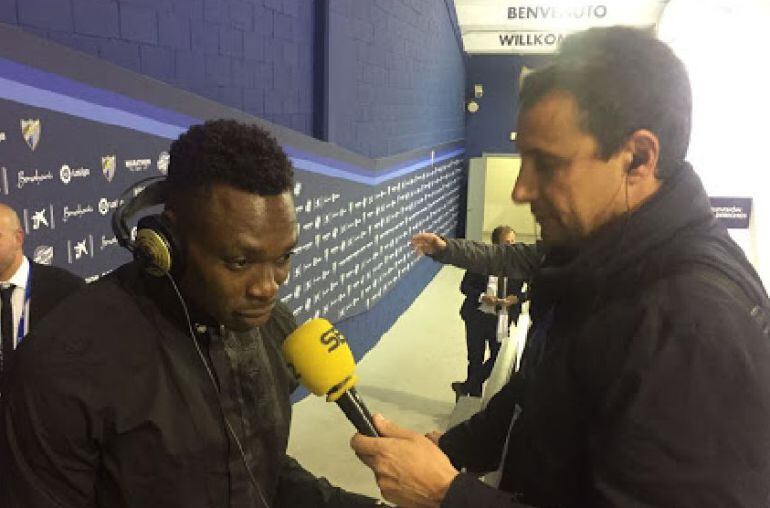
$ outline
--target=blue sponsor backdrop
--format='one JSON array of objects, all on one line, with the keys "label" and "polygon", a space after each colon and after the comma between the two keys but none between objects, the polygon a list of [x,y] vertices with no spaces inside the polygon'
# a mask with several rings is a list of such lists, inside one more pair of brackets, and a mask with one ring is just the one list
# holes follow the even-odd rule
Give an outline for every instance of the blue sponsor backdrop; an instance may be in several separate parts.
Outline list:
[{"label": "blue sponsor backdrop", "polygon": [[462,143],[453,142],[384,159],[369,159],[176,89],[170,86],[8,29],[0,25],[0,39],[13,36],[19,46],[0,48],[0,184],[1,199],[19,212],[26,235],[25,252],[38,262],[56,264],[93,281],[129,259],[128,254],[118,247],[110,226],[111,215],[125,189],[143,178],[165,174],[170,142],[190,125],[211,118],[227,117],[258,123],[270,129],[284,146],[298,172],[294,191],[300,237],[290,277],[280,296],[300,321],[322,314],[338,324],[343,331],[365,335],[349,337],[356,357],[368,350],[435,273],[437,266],[428,260],[416,258],[409,250],[408,239],[415,231],[430,230],[453,237],[457,224],[464,167]]}]

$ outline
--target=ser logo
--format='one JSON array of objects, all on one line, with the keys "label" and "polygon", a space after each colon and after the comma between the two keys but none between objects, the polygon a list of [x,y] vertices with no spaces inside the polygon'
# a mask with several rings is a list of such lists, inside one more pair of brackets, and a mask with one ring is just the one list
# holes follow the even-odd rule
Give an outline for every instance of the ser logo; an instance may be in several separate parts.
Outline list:
[{"label": "ser logo", "polygon": [[347,342],[343,335],[335,328],[333,327],[328,330],[324,332],[321,336],[320,340],[322,344],[329,347],[327,351],[330,353],[332,352]]}]

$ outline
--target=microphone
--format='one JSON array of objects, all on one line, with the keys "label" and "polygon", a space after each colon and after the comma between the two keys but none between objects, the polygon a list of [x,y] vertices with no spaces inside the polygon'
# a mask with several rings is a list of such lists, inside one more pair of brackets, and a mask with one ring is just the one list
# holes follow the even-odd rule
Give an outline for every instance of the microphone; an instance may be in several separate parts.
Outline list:
[{"label": "microphone", "polygon": [[284,358],[302,385],[318,396],[326,395],[327,402],[336,402],[350,421],[360,433],[372,437],[379,437],[370,413],[354,387],[358,379],[355,373],[355,360],[344,336],[326,319],[317,318],[308,321],[298,328],[285,339],[282,347]]}]

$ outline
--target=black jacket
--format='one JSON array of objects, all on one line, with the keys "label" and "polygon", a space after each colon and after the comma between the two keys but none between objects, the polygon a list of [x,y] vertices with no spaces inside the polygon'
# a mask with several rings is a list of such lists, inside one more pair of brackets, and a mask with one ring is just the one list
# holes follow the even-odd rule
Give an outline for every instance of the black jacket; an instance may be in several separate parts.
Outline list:
[{"label": "black jacket", "polygon": [[[484,275],[476,273],[467,270],[461,282],[460,288],[461,292],[466,296],[460,309],[460,314],[464,321],[478,316],[485,317],[496,320],[496,316],[483,313],[478,310],[480,303],[480,296],[486,292],[488,283],[488,275]],[[508,308],[508,312],[509,322],[515,319],[521,312],[521,306],[525,298],[525,294],[522,289],[525,280],[519,279],[512,279],[507,281],[505,295],[501,294],[500,287],[498,287],[498,298],[510,295],[516,295],[520,301]]]},{"label": "black jacket", "polygon": [[[486,410],[447,432],[439,443],[455,465],[482,472],[496,469],[502,458],[504,464],[500,490],[491,489],[467,473],[453,481],[442,507],[532,506],[543,507],[764,507],[770,504],[770,346],[767,296],[752,266],[711,213],[708,198],[693,170],[687,165],[636,212],[599,232],[579,253],[543,263],[532,283],[530,313],[533,321],[521,369],[489,404]],[[484,265],[516,274],[533,268],[533,254],[452,242],[440,259],[475,270]]]},{"label": "black jacket", "polygon": [[62,268],[30,262],[31,279],[30,318],[30,331],[34,329],[35,325],[46,315],[65,299],[77,290],[85,286],[85,282],[80,278]]},{"label": "black jacket", "polygon": [[[131,262],[72,296],[50,313],[20,345],[3,400],[0,433],[0,503],[3,508],[175,508],[262,508],[258,492],[252,487],[237,444],[227,431],[224,415],[242,444],[247,462],[270,507],[354,507],[375,505],[373,500],[343,492],[307,472],[286,453],[291,413],[289,397],[297,383],[282,359],[280,344],[296,325],[289,309],[278,303],[269,321],[259,329],[235,334],[213,324],[196,328],[194,337],[168,281],[147,276]],[[205,364],[211,369],[215,382],[208,377]],[[198,356],[193,340],[200,346],[203,356]]]}]

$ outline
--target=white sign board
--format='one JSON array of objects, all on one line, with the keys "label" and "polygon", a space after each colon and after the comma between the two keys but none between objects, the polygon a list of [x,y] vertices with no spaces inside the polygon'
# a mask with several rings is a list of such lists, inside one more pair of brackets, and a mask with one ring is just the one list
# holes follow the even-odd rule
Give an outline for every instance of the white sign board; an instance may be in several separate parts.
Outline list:
[{"label": "white sign board", "polygon": [[459,24],[462,34],[465,51],[469,53],[555,53],[561,39],[568,33],[598,26],[623,25],[649,27],[656,25],[667,0],[607,0],[596,4],[558,1],[549,1],[455,0]]}]

